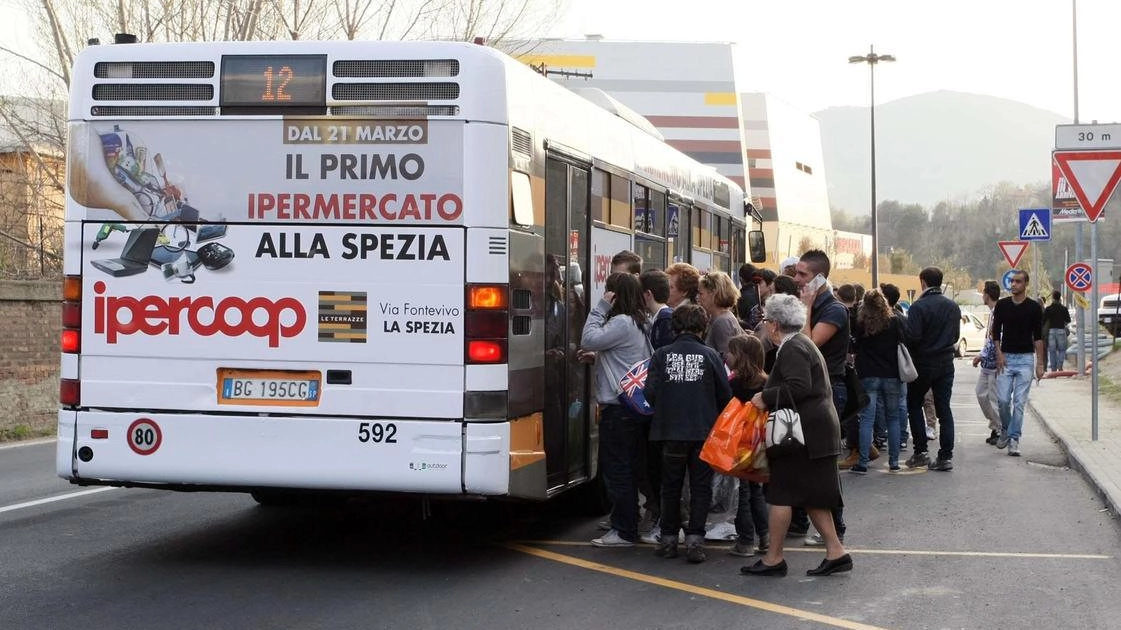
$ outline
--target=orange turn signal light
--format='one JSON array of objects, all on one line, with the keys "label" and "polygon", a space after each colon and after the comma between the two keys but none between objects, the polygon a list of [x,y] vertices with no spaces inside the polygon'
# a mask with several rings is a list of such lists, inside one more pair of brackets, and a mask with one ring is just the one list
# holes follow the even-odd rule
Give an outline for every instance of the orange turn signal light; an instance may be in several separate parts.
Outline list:
[{"label": "orange turn signal light", "polygon": [[503,310],[507,308],[508,302],[508,288],[504,285],[469,285],[468,292],[467,307],[470,309]]},{"label": "orange turn signal light", "polygon": [[82,291],[81,276],[65,276],[63,279],[63,301],[80,302]]}]

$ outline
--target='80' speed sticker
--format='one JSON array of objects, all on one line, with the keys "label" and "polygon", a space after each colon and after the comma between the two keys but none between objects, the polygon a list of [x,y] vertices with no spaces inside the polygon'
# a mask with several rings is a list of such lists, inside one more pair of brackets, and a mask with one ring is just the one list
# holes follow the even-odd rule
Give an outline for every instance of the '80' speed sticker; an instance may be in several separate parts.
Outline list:
[{"label": "'80' speed sticker", "polygon": [[140,418],[130,424],[127,433],[127,438],[130,448],[139,455],[150,455],[156,452],[162,443],[162,432],[158,424],[153,420],[145,418]]}]

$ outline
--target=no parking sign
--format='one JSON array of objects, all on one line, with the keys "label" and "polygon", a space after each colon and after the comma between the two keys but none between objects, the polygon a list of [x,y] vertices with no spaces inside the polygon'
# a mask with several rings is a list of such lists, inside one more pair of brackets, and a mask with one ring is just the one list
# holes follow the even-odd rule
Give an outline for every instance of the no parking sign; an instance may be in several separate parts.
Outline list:
[{"label": "no parking sign", "polygon": [[1067,287],[1076,292],[1083,292],[1088,291],[1092,288],[1093,282],[1093,273],[1090,265],[1082,262],[1078,262],[1070,265],[1066,270],[1065,275],[1065,282]]}]

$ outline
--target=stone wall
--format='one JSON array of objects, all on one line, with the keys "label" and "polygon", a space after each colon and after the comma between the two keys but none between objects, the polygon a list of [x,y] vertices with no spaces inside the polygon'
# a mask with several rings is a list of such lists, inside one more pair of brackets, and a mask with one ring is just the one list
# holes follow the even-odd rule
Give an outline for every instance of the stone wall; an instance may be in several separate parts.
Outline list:
[{"label": "stone wall", "polygon": [[57,417],[59,368],[60,364],[59,341],[61,326],[61,281],[6,281],[0,280],[0,387],[0,440],[53,434]]}]

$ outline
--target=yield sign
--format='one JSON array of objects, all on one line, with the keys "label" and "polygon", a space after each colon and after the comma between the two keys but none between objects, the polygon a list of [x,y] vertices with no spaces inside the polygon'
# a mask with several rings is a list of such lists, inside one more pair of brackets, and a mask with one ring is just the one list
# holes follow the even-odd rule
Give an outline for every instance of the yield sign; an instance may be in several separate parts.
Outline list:
[{"label": "yield sign", "polygon": [[1015,268],[1029,245],[1027,241],[999,241],[998,245],[1010,267]]},{"label": "yield sign", "polygon": [[1061,172],[1068,182],[1091,223],[1096,222],[1121,179],[1121,151],[1110,150],[1108,151],[1054,151],[1053,157]]}]

